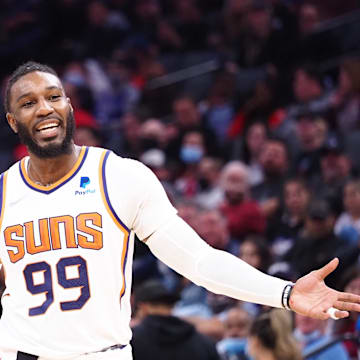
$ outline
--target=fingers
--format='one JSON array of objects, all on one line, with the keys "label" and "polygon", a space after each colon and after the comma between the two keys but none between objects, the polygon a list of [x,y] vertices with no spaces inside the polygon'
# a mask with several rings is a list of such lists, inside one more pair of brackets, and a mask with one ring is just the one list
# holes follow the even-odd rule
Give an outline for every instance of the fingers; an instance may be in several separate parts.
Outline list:
[{"label": "fingers", "polygon": [[345,311],[341,311],[333,307],[330,307],[326,312],[332,319],[337,320],[343,317],[345,317],[349,315],[349,313]]},{"label": "fingers", "polygon": [[356,303],[360,304],[360,296],[351,293],[347,293],[341,292],[340,294],[339,292],[338,300],[341,301]]},{"label": "fingers", "polygon": [[334,309],[337,310],[331,314],[330,315],[327,311],[327,316],[328,314],[330,319],[331,318],[335,320],[336,320],[348,317],[349,315],[350,314],[346,311],[342,311]]},{"label": "fingers", "polygon": [[316,275],[322,280],[324,280],[329,274],[335,270],[339,263],[339,259],[337,258],[335,258],[332,260],[327,264],[321,268],[317,270],[315,270]]},{"label": "fingers", "polygon": [[335,301],[334,306],[336,308],[340,310],[349,311],[353,311],[360,312],[360,304],[350,302],[342,301]]},{"label": "fingers", "polygon": [[319,309],[320,308],[315,308],[310,311],[307,315],[307,316],[323,320],[326,320],[330,318],[335,319],[340,319],[345,318],[349,316],[349,312],[338,309],[336,306],[336,309],[334,304],[334,307],[330,307],[332,310],[333,311],[329,311],[329,308],[329,307],[325,308]]}]

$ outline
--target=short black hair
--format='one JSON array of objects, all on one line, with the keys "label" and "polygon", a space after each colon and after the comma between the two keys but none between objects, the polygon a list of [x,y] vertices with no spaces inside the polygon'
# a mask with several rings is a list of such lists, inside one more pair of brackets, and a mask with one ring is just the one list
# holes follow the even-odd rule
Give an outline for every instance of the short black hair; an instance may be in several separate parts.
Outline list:
[{"label": "short black hair", "polygon": [[16,82],[22,77],[32,72],[38,71],[52,74],[59,77],[54,69],[47,65],[31,61],[29,61],[16,68],[14,72],[11,74],[6,86],[5,92],[4,107],[6,113],[10,112],[10,95],[11,89],[15,82]]}]

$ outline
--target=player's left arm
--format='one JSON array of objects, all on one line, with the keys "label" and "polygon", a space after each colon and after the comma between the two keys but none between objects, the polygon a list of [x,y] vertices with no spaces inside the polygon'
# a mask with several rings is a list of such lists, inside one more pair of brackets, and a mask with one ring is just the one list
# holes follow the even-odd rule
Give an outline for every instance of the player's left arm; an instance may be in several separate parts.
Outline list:
[{"label": "player's left arm", "polygon": [[[323,279],[334,270],[339,262],[335,259],[321,269],[312,272],[300,279],[294,284],[263,273],[252,267],[240,259],[226,252],[214,249],[207,244],[197,235],[195,231],[175,214],[168,222],[147,238],[146,242],[153,254],[169,266],[195,283],[213,292],[223,294],[241,300],[277,307],[283,307],[307,316],[322,319],[333,317],[342,318],[349,315],[348,311],[360,311],[360,296],[336,291],[326,286]],[[328,312],[329,308],[335,308],[334,313]]]},{"label": "player's left arm", "polygon": [[[147,168],[137,162],[129,161],[128,165],[135,177],[133,181],[131,177],[128,188],[134,189],[130,196],[134,210],[133,219],[130,226],[141,240],[145,241],[154,255],[169,266],[195,283],[204,287],[211,291],[242,300],[277,307],[284,307],[305,315],[323,319],[329,318],[328,308],[337,308],[336,317],[348,317],[348,311],[360,311],[360,297],[355,295],[342,293],[329,288],[324,284],[324,278],[336,268],[338,260],[334,260],[320,270],[315,271],[300,279],[294,285],[286,281],[265,274],[252,267],[238,258],[226,252],[214,249],[204,242],[194,230],[176,215],[176,211],[170,203],[162,186],[154,174]],[[114,189],[116,184],[114,179]]]}]

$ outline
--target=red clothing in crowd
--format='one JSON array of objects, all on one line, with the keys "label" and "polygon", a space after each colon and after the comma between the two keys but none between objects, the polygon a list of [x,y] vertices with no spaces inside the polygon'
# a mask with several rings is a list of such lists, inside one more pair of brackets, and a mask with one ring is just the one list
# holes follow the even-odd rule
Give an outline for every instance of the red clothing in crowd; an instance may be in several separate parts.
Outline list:
[{"label": "red clothing in crowd", "polygon": [[266,225],[266,220],[264,215],[263,215],[259,206],[255,201],[250,200],[246,200],[236,205],[225,203],[219,208],[226,217],[228,222],[228,226],[230,233],[232,237],[240,239],[249,234],[254,233],[264,233]]}]

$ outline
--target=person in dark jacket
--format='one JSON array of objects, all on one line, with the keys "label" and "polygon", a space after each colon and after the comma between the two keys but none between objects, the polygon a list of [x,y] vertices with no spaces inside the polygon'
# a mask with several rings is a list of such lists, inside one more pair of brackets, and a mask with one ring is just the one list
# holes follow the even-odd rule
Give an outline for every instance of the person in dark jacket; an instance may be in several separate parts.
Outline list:
[{"label": "person in dark jacket", "polygon": [[171,315],[174,303],[178,300],[178,296],[171,293],[159,282],[155,280],[151,280],[142,284],[135,292],[135,302],[137,309],[137,316],[141,319],[139,324],[134,327],[132,343],[134,360],[146,360],[150,359],[163,360],[182,360],[186,359],[199,360],[220,360],[214,343],[209,339],[200,333],[190,324],[177,317]]},{"label": "person in dark jacket", "polygon": [[300,276],[308,271],[312,268],[320,267],[328,261],[335,254],[341,260],[341,265],[336,272],[327,278],[327,285],[338,288],[341,274],[356,262],[359,255],[359,250],[357,247],[347,243],[339,238],[334,233],[334,225],[335,217],[329,203],[322,199],[314,199],[308,209],[303,232],[296,240],[294,245],[285,257],[292,267],[296,274]]}]

